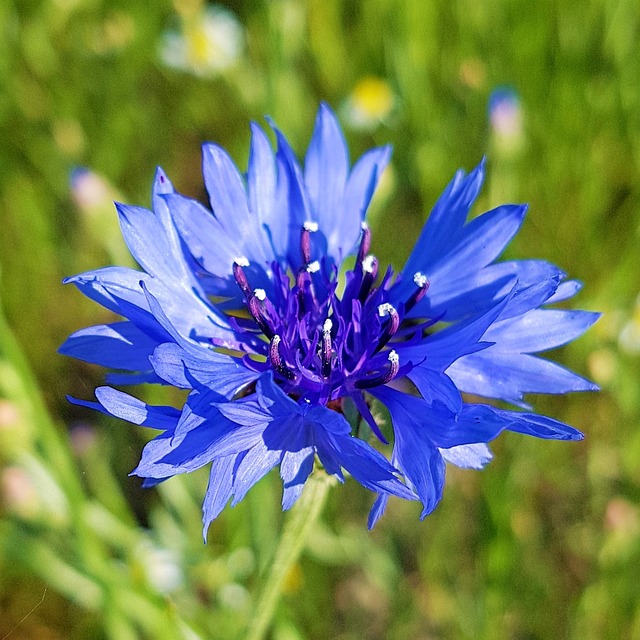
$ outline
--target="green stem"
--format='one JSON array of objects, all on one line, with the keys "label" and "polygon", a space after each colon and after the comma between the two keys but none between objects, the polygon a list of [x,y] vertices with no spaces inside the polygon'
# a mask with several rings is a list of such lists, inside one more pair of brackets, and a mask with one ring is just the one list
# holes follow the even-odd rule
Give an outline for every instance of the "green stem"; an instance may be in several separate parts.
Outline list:
[{"label": "green stem", "polygon": [[330,487],[334,479],[323,471],[314,474],[309,478],[301,496],[292,510],[286,523],[271,566],[266,575],[253,613],[249,625],[246,640],[263,640],[271,624],[285,580],[290,570],[297,560],[323,508]]}]

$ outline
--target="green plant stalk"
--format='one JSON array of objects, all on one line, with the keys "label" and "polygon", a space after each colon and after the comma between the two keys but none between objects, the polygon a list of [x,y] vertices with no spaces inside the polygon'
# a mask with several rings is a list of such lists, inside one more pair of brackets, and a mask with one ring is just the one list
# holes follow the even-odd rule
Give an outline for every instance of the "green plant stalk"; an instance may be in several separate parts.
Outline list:
[{"label": "green plant stalk", "polygon": [[313,474],[307,482],[302,494],[287,520],[271,566],[265,576],[249,625],[246,640],[262,640],[269,629],[280,597],[285,580],[289,572],[298,559],[313,528],[325,504],[329,489],[335,480],[322,470]]}]

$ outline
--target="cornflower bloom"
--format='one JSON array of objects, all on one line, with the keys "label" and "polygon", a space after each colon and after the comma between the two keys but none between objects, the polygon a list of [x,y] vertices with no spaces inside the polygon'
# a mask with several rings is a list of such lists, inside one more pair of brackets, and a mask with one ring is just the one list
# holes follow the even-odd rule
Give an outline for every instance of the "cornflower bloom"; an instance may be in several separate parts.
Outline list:
[{"label": "cornflower bloom", "polygon": [[[527,206],[506,204],[466,222],[486,173],[484,161],[468,175],[459,170],[437,202],[407,262],[398,273],[382,268],[370,252],[371,232],[364,219],[376,185],[390,157],[390,147],[370,149],[351,168],[343,135],[330,108],[321,104],[303,170],[284,135],[271,123],[278,142],[275,154],[264,132],[253,123],[248,172],[243,178],[223,148],[211,143],[203,146],[203,172],[212,210],[175,192],[166,175],[158,168],[152,194],[153,210],[116,204],[125,241],[143,271],[111,266],[69,278],[83,293],[126,319],[77,331],[60,347],[63,353],[119,371],[108,375],[110,384],[156,383],[172,385],[190,391],[183,407],[151,406],[109,385],[96,389],[97,402],[71,401],[162,432],[146,445],[134,474],[143,477],[147,487],[210,463],[210,477],[203,508],[204,531],[230,500],[235,505],[260,478],[279,464],[285,510],[293,506],[315,464],[343,482],[345,471],[377,495],[368,522],[373,527],[391,495],[422,502],[422,518],[442,499],[446,461],[465,468],[481,468],[492,458],[487,444],[504,429],[549,439],[580,440],[581,432],[558,421],[530,412],[522,397],[526,393],[558,393],[596,389],[590,381],[533,354],[569,342],[584,332],[598,317],[593,313],[546,307],[574,295],[581,287],[555,266],[540,260],[494,262],[522,224]],[[385,405],[392,419],[393,443],[389,460],[367,442],[369,436],[385,446],[390,443],[370,412],[373,398]],[[502,400],[526,410],[514,411],[462,400],[461,392]],[[361,424],[354,429],[344,415],[357,412]],[[354,254],[354,262],[341,279],[346,257]]]}]

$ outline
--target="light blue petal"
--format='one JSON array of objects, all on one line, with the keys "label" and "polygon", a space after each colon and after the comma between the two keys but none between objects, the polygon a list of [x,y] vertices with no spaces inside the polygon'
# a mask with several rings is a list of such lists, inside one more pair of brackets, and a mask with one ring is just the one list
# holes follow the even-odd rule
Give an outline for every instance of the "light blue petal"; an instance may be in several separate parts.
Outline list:
[{"label": "light blue petal", "polygon": [[448,368],[447,373],[461,391],[491,398],[501,399],[514,404],[521,404],[525,393],[538,393],[561,394],[573,391],[597,391],[596,385],[559,365],[527,354],[505,353],[489,348],[482,352],[465,356],[456,361]]},{"label": "light blue petal", "polygon": [[440,453],[445,461],[461,468],[480,470],[490,462],[493,457],[491,451],[487,445],[483,443],[476,443],[474,444],[461,445],[445,449],[440,449]]},{"label": "light blue petal", "polygon": [[258,217],[249,210],[245,185],[241,175],[227,152],[218,145],[209,143],[203,145],[203,172],[205,184],[214,216],[224,230],[226,236],[233,241],[241,242],[242,252],[236,255],[241,255],[261,265],[269,264],[274,258],[268,239]]},{"label": "light blue petal", "polygon": [[157,347],[150,358],[150,362],[158,376],[167,382],[181,388],[192,388],[198,385],[206,386],[225,396],[232,396],[249,383],[257,378],[259,374],[246,368],[236,359],[209,349],[202,348],[200,353],[189,352],[179,345],[174,343],[166,343]]},{"label": "light blue petal", "polygon": [[216,459],[212,462],[208,485],[203,504],[203,536],[206,543],[206,536],[210,524],[221,512],[229,501],[233,491],[233,472],[235,465],[237,456],[232,455],[222,458]]},{"label": "light blue petal", "polygon": [[157,341],[151,338],[130,322],[119,322],[107,325],[99,325],[82,329],[71,335],[59,349],[59,353],[77,358],[84,361],[111,368],[132,371],[144,371],[150,368],[149,357],[157,345]]},{"label": "light blue petal", "polygon": [[599,318],[601,314],[582,311],[535,309],[517,317],[494,323],[486,332],[483,339],[495,343],[491,351],[527,353],[539,352],[566,344],[584,333]]},{"label": "light blue petal", "polygon": [[[325,234],[334,229],[341,215],[350,214],[342,211],[342,200],[349,170],[349,160],[347,148],[342,132],[335,116],[329,107],[323,103],[318,110],[314,131],[306,155],[304,167],[304,181],[315,216],[314,217]],[[358,228],[360,221],[352,220]]]}]

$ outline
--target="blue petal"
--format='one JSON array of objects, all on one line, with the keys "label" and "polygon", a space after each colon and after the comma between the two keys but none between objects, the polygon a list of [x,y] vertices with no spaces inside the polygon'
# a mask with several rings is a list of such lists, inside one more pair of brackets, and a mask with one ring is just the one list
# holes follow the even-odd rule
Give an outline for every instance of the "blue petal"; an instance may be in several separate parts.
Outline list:
[{"label": "blue petal", "polygon": [[361,231],[361,225],[380,178],[391,157],[391,146],[371,149],[364,154],[353,167],[346,184],[342,208],[342,213],[337,220],[333,231],[328,233],[328,245],[333,255],[341,259],[349,254],[359,239]]},{"label": "blue petal", "polygon": [[406,499],[412,500],[416,498],[415,494],[396,477],[397,471],[383,456],[369,445],[363,441],[351,436],[328,435],[315,433],[318,439],[317,449],[320,460],[326,465],[326,461],[330,460],[337,463],[361,484],[372,491],[378,493],[386,493]]},{"label": "blue petal", "polygon": [[270,449],[264,443],[259,443],[248,451],[238,466],[234,478],[234,494],[232,505],[233,507],[244,498],[249,490],[273,468],[280,462],[283,452],[277,449]]},{"label": "blue petal", "polygon": [[237,258],[245,255],[241,237],[230,237],[220,222],[202,205],[196,201],[177,194],[168,194],[164,196],[180,235],[194,259],[212,275],[225,279],[231,277],[233,261]]},{"label": "blue petal", "polygon": [[288,219],[277,206],[277,184],[276,161],[267,136],[257,124],[251,123],[252,138],[248,164],[247,187],[248,199],[250,210],[257,218],[261,226],[266,227],[272,247],[273,253],[277,260],[282,261],[286,256],[288,241]]},{"label": "blue petal", "polygon": [[298,451],[285,451],[280,466],[280,473],[284,486],[283,490],[282,507],[284,511],[290,509],[300,496],[302,492],[304,485],[314,466],[314,448],[310,446]]},{"label": "blue petal", "polygon": [[[336,224],[342,215],[348,215],[353,212],[342,212],[342,199],[347,180],[349,168],[349,157],[344,137],[335,116],[329,107],[323,103],[318,111],[314,130],[305,159],[304,180],[316,220],[325,234],[336,228]],[[359,222],[350,217],[351,225],[359,228]]]},{"label": "blue petal", "polygon": [[435,264],[424,266],[421,270],[434,282],[440,280],[445,281],[450,278],[468,275],[483,268],[499,256],[521,226],[527,209],[527,205],[504,205],[483,214],[465,226],[463,235],[456,244],[449,243],[450,250]]},{"label": "blue petal", "polygon": [[407,344],[399,343],[395,346],[403,363],[406,359],[411,361],[415,369],[425,368],[432,371],[443,372],[453,363],[463,356],[485,350],[490,346],[490,342],[480,342],[488,328],[498,318],[509,302],[509,295],[483,315],[452,325],[447,328],[429,336],[417,344]]},{"label": "blue petal", "polygon": [[146,298],[139,282],[150,279],[147,274],[124,267],[106,267],[64,279],[64,284],[73,283],[85,295],[110,310],[120,315],[126,315],[121,305],[121,300],[144,309],[147,308]]},{"label": "blue petal", "polygon": [[548,417],[536,414],[516,412],[496,409],[492,410],[509,424],[505,427],[508,430],[544,439],[565,440],[577,441],[584,438],[583,434],[576,429],[566,424]]},{"label": "blue petal", "polygon": [[568,343],[584,333],[599,318],[601,314],[582,311],[535,309],[517,317],[494,323],[486,332],[483,339],[495,343],[491,351],[515,351],[519,353],[532,353],[558,347]]},{"label": "blue petal", "polygon": [[424,399],[406,394],[388,387],[378,387],[370,392],[386,405],[391,415],[396,439],[405,431],[438,448],[445,448],[491,441],[506,427],[505,420],[485,405],[475,404],[464,404],[459,414],[453,414],[440,403],[428,404]]},{"label": "blue petal", "polygon": [[429,267],[437,262],[457,241],[463,228],[471,207],[478,195],[484,180],[485,164],[484,160],[466,177],[463,171],[459,171],[440,197],[429,216],[416,244],[402,271],[403,274],[408,274],[409,284],[414,273],[421,271],[428,275]]},{"label": "blue petal", "polygon": [[490,462],[493,456],[488,446],[483,443],[477,443],[473,444],[461,445],[445,449],[440,449],[440,452],[445,461],[461,468],[480,470]]},{"label": "blue petal", "polygon": [[148,370],[150,366],[149,357],[157,345],[157,341],[151,338],[130,322],[119,322],[107,325],[99,325],[82,329],[71,335],[59,349],[60,354],[68,355],[90,363],[98,364],[106,367],[131,371],[141,371]]},{"label": "blue petal", "polygon": [[482,352],[464,356],[449,367],[447,373],[461,391],[486,397],[500,399],[518,405],[523,404],[523,394],[530,393],[562,394],[573,391],[595,391],[598,387],[584,378],[554,363],[527,354],[507,353],[488,349]]},{"label": "blue petal", "polygon": [[147,444],[143,450],[140,463],[132,473],[144,477],[163,477],[192,471],[210,462],[218,456],[215,447],[217,441],[230,432],[235,431],[238,427],[228,420],[212,406],[209,394],[192,394],[174,431],[168,438],[163,434]]},{"label": "blue petal", "polygon": [[216,338],[222,346],[227,346],[224,341],[228,341],[228,346],[235,346],[234,333],[225,321],[211,305],[193,295],[180,291],[175,291],[165,286],[163,282],[155,279],[151,279],[141,284],[147,300],[148,308],[159,325],[179,344],[185,348],[193,348],[204,342],[209,345],[212,338]]},{"label": "blue petal", "polygon": [[[183,288],[188,291],[197,288],[197,283],[192,273],[185,262],[181,247],[177,242],[177,238],[168,236],[167,226],[171,224],[166,211],[163,219],[145,208],[116,203],[122,234],[131,253],[143,269],[150,275],[170,283],[173,289]],[[167,207],[160,197],[159,214]],[[168,229],[175,237],[175,231],[172,224]]]},{"label": "blue petal", "polygon": [[220,223],[228,239],[239,240],[242,244],[242,251],[241,255],[262,265],[270,263],[274,258],[266,235],[259,219],[249,209],[244,181],[227,152],[218,145],[210,143],[203,145],[203,172],[205,184],[215,218]]},{"label": "blue petal", "polygon": [[212,462],[207,490],[203,504],[203,536],[206,542],[207,531],[211,522],[219,515],[229,501],[233,491],[233,472],[236,462],[236,456],[232,455],[226,457],[217,459]]},{"label": "blue petal", "polygon": [[173,433],[180,417],[180,411],[172,407],[164,406],[155,406],[149,405],[134,397],[110,387],[98,387],[95,392],[99,404],[69,397],[70,403],[91,408],[112,416],[117,417],[137,425],[153,428]]},{"label": "blue petal", "polygon": [[189,352],[179,345],[174,343],[166,343],[157,347],[150,358],[150,362],[158,376],[167,382],[181,388],[191,388],[197,385],[202,385],[210,388],[225,396],[232,396],[249,383],[257,378],[258,374],[246,368],[236,359],[209,349],[202,348],[201,353]]}]

